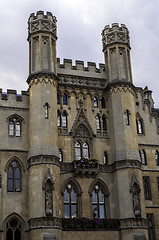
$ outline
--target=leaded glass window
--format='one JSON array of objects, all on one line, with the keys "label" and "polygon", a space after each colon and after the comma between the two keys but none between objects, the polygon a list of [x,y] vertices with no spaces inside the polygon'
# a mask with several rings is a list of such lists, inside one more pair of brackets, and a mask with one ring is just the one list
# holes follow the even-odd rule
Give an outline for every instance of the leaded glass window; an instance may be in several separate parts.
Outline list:
[{"label": "leaded glass window", "polygon": [[13,119],[9,122],[9,136],[14,137],[12,136],[20,137],[21,135],[21,123],[15,118]]},{"label": "leaded glass window", "polygon": [[16,217],[14,217],[10,219],[6,224],[6,240],[19,240],[23,239],[21,237],[21,224]]},{"label": "leaded glass window", "polygon": [[97,130],[100,130],[101,129],[100,124],[100,120],[99,116],[96,116],[96,126]]},{"label": "leaded glass window", "polygon": [[8,187],[7,185],[8,192],[20,192],[21,190],[21,171],[19,166],[17,162],[15,161],[14,161],[9,165],[8,172]]},{"label": "leaded glass window", "polygon": [[71,183],[69,183],[66,188],[64,192],[64,217],[67,218],[74,218],[78,217],[77,200],[77,195],[75,190]]},{"label": "leaded glass window", "polygon": [[75,156],[76,160],[80,160],[82,156],[82,155],[81,152],[82,154],[81,148],[81,144],[78,142],[76,142],[75,145]]},{"label": "leaded glass window", "polygon": [[67,128],[67,118],[66,113],[63,113],[62,116],[62,124],[63,128]]},{"label": "leaded glass window", "polygon": [[89,145],[85,142],[83,145],[83,157],[89,159]]},{"label": "leaded glass window", "polygon": [[105,197],[103,192],[99,185],[97,185],[99,184],[95,185],[92,193],[92,204],[93,214],[93,218],[105,218],[106,215],[105,210]]}]

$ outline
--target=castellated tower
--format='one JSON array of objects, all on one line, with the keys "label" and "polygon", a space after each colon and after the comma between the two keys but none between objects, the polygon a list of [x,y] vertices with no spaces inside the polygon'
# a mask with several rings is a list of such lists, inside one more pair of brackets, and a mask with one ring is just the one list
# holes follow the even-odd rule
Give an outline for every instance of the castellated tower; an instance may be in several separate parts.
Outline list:
[{"label": "castellated tower", "polygon": [[[43,225],[47,216],[47,222],[50,216],[49,224],[52,229],[56,227],[59,217],[61,217],[61,203],[59,198],[60,194],[60,178],[59,155],[57,145],[57,87],[56,64],[56,18],[49,12],[45,15],[43,11],[38,11],[36,15],[31,14],[28,23],[29,58],[29,76],[27,81],[29,85],[30,100],[29,113],[29,146],[28,163],[29,167],[28,172],[28,186],[29,184],[28,193],[28,213],[29,223],[35,225],[35,220],[38,216]],[[35,239],[34,230],[30,230],[30,239]],[[42,234],[45,233],[45,226],[43,230],[39,230],[39,239]],[[60,238],[58,230],[50,230],[50,232],[56,232],[56,236]],[[36,238],[37,236],[37,230],[36,232]]]},{"label": "castellated tower", "polygon": [[130,53],[129,36],[129,32],[125,25],[121,24],[120,28],[118,23],[113,23],[111,29],[108,24],[102,32],[103,50],[105,57],[105,62],[107,71],[107,75],[109,82],[117,81],[120,80],[132,82],[131,66],[130,59]]},{"label": "castellated tower", "polygon": [[[111,27],[107,25],[102,32],[103,50],[105,57],[105,63],[107,71],[108,84],[106,88],[109,99],[109,110],[110,124],[111,138],[110,142],[111,146],[111,156],[112,162],[115,162],[117,168],[114,174],[114,186],[115,198],[117,199],[116,212],[116,216],[121,219],[131,218],[135,214],[135,216],[145,218],[144,202],[143,201],[144,197],[142,192],[140,200],[141,207],[141,211],[135,213],[132,205],[131,201],[128,201],[132,194],[130,186],[134,184],[133,181],[142,181],[142,177],[141,164],[139,156],[138,143],[136,128],[136,112],[135,105],[136,91],[132,81],[130,57],[129,32],[125,25],[114,23]],[[125,230],[126,231],[121,231],[122,239],[132,239],[132,233]]]}]

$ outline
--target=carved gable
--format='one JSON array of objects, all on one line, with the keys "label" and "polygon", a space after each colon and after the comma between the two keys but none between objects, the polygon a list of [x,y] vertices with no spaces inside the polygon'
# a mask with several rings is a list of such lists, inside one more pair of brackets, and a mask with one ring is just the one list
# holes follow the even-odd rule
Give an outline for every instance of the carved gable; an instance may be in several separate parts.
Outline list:
[{"label": "carved gable", "polygon": [[92,138],[94,134],[91,126],[88,121],[82,108],[81,108],[78,113],[74,122],[71,130],[70,135],[73,135],[73,137],[90,138]]}]

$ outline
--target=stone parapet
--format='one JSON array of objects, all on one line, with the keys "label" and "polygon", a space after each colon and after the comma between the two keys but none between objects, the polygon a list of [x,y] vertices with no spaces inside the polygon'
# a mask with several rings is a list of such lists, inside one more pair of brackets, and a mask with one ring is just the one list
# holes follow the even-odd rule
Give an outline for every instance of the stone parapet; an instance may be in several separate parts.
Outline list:
[{"label": "stone parapet", "polygon": [[44,11],[38,11],[36,14],[32,13],[29,18],[28,21],[28,36],[29,38],[30,34],[37,32],[47,32],[52,34],[56,37],[57,32],[56,29],[56,21],[57,23],[56,17],[51,14],[53,13],[48,12],[45,14],[44,15]]},{"label": "stone parapet", "polygon": [[126,26],[124,25],[126,24],[121,24],[121,26],[120,27],[118,23],[114,23],[113,22],[112,27],[108,25],[106,25],[102,32],[103,52],[105,48],[105,47],[110,45],[118,43],[127,44],[129,47],[130,42],[129,41],[129,32]]}]

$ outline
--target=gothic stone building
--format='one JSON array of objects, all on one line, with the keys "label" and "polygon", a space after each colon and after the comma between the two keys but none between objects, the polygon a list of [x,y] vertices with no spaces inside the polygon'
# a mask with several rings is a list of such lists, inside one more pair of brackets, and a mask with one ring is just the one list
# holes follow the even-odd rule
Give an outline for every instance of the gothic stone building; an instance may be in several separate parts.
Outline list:
[{"label": "gothic stone building", "polygon": [[38,11],[37,14],[31,14],[28,21],[29,63],[28,91],[22,91],[21,95],[17,95],[16,90],[9,90],[5,94],[0,89],[0,122],[1,126],[0,145],[0,240],[68,240],[72,239],[79,240],[109,240],[155,240],[159,239],[159,110],[155,109],[150,89],[146,88],[134,87],[132,80],[130,53],[129,32],[125,25],[112,24],[111,28],[108,24],[102,32],[103,51],[106,62],[96,67],[95,63],[89,62],[85,68],[83,61],[77,61],[74,67],[72,61],[67,59],[61,64],[60,59],[56,58],[56,18],[49,12]]}]

